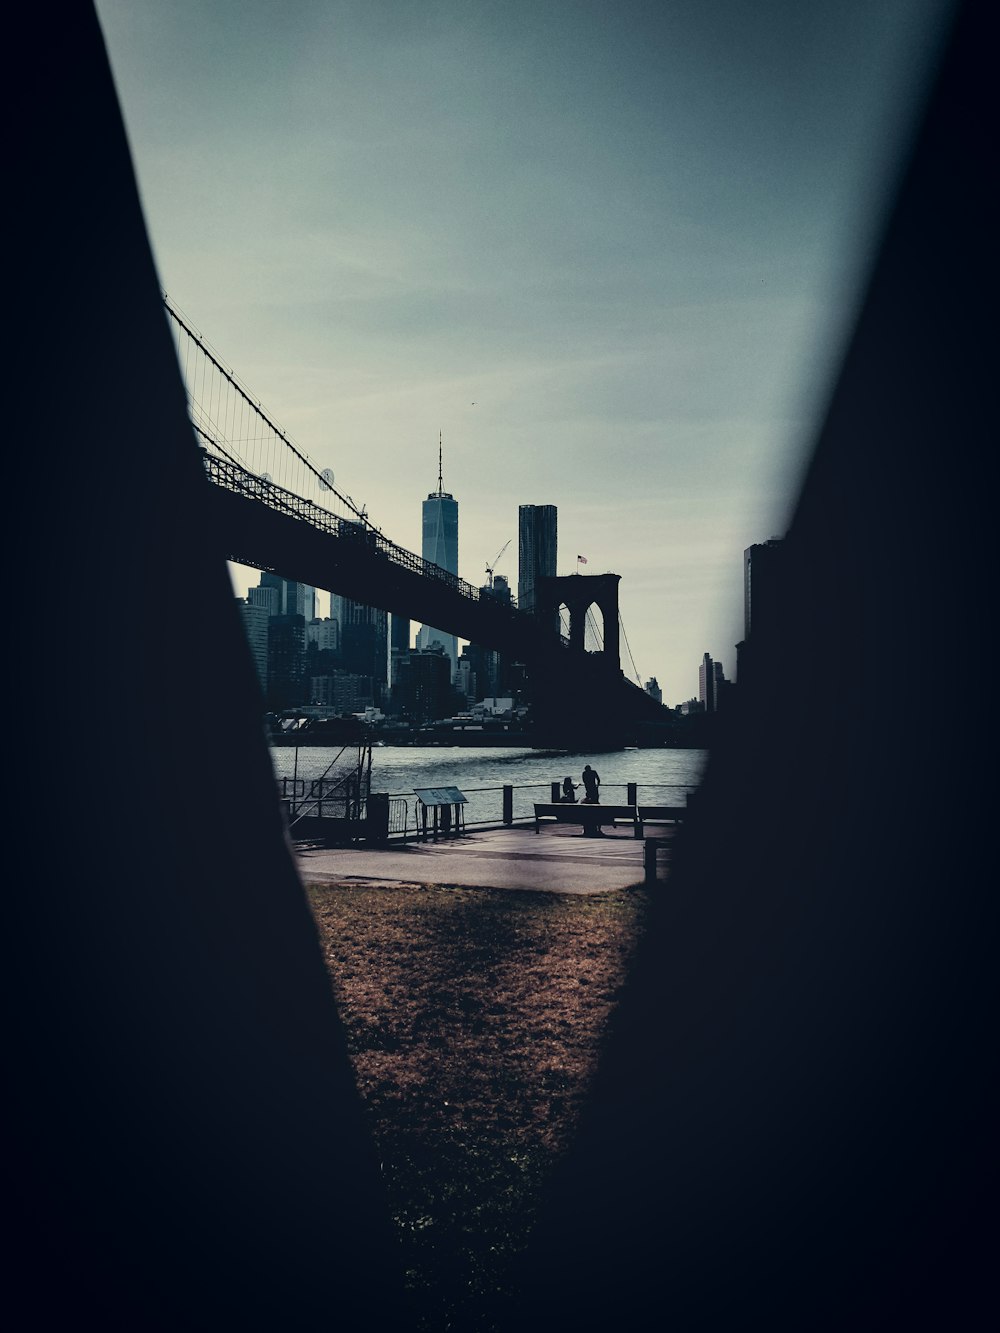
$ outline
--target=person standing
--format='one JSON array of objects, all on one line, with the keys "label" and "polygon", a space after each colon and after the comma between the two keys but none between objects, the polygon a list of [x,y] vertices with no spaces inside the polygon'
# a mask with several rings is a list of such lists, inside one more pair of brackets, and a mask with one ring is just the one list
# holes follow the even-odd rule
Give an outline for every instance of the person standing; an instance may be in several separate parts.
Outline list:
[{"label": "person standing", "polygon": [[585,792],[584,803],[594,804],[599,802],[599,796],[600,776],[588,763],[583,770],[582,777]]}]

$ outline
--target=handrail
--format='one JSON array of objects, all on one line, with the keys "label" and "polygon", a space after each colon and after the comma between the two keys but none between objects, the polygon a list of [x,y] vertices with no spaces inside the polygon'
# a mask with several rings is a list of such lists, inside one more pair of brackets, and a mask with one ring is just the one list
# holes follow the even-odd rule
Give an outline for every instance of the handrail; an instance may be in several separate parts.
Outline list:
[{"label": "handrail", "polygon": [[[511,787],[513,794],[534,792],[538,790],[549,791],[552,785],[552,781],[533,783],[503,784],[495,786],[475,788],[461,788],[463,794],[478,795],[503,792],[507,786]],[[463,827],[484,828],[505,826],[502,812],[470,819],[468,812],[463,811]],[[699,781],[636,784],[637,788],[649,790],[684,790],[690,793],[698,789]],[[414,802],[414,821],[417,825],[416,796],[411,789],[406,791],[384,793],[391,801]],[[533,813],[512,814],[510,826],[530,826],[535,821]],[[631,783],[602,783],[602,791],[620,788],[626,789]]]}]

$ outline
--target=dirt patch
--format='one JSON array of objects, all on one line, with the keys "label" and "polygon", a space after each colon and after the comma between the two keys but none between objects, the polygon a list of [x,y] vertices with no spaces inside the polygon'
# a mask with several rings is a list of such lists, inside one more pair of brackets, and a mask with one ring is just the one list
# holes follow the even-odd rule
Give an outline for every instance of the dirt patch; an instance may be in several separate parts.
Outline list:
[{"label": "dirt patch", "polygon": [[489,1330],[507,1287],[510,1262],[525,1245],[543,1178],[569,1139],[596,1063],[600,1041],[643,924],[648,899],[644,889],[582,897],[455,887],[367,883],[309,888],[360,1089],[382,1164],[418,1329]]}]

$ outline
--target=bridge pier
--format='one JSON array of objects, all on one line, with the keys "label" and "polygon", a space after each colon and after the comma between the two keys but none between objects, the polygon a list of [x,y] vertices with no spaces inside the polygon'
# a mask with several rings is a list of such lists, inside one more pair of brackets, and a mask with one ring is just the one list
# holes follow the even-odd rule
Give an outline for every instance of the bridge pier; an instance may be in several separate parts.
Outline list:
[{"label": "bridge pier", "polygon": [[620,670],[619,587],[621,575],[608,573],[599,575],[571,575],[558,577],[542,576],[537,582],[538,613],[557,611],[559,606],[566,605],[570,614],[570,649],[585,652],[584,641],[587,610],[594,604],[600,609],[603,620],[603,647],[600,654],[605,664],[616,671]]}]

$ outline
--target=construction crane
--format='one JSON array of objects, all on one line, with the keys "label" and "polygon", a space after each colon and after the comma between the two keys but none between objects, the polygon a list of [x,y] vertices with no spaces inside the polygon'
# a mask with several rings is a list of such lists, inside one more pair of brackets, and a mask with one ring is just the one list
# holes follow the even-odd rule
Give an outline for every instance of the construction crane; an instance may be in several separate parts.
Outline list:
[{"label": "construction crane", "polygon": [[510,544],[509,538],[495,558],[492,566],[487,565],[485,571],[488,576],[489,582],[488,586],[492,590],[494,583],[494,570],[496,565]]}]

